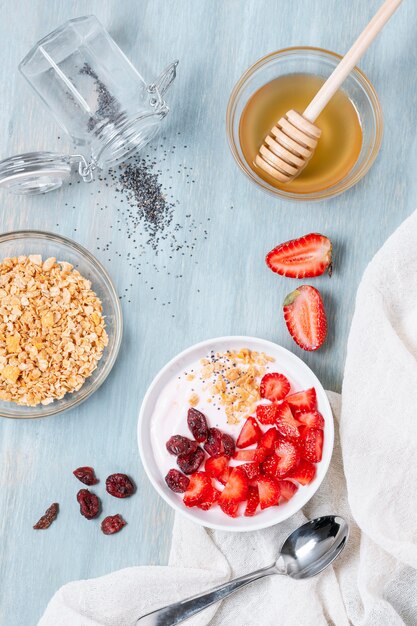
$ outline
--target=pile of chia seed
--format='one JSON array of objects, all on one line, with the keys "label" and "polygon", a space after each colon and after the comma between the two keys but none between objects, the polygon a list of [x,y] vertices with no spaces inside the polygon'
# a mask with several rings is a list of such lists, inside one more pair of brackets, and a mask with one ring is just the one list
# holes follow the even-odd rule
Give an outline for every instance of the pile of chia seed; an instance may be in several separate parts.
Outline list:
[{"label": "pile of chia seed", "polygon": [[109,91],[104,83],[99,79],[97,75],[88,63],[84,63],[84,64],[79,71],[79,74],[88,76],[93,79],[97,98],[97,106],[95,112],[95,117],[90,117],[87,124],[88,131],[92,131],[99,121],[106,120],[112,122],[114,122],[120,114],[121,110],[121,106],[119,102]]}]

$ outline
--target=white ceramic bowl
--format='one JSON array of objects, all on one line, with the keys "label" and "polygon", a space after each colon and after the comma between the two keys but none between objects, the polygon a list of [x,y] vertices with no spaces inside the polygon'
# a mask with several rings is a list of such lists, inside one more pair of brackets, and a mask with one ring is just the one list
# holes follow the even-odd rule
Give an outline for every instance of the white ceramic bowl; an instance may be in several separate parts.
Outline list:
[{"label": "white ceramic bowl", "polygon": [[[140,454],[145,470],[153,486],[159,494],[172,508],[196,523],[206,527],[225,531],[242,532],[262,529],[280,523],[298,512],[311,498],[319,487],[326,474],[330,463],[334,441],[334,424],[330,405],[324,390],[316,376],[302,360],[289,351],[271,342],[257,338],[242,336],[232,336],[208,340],[190,347],[171,360],[156,376],[147,391],[140,410],[138,422],[138,442]],[[182,495],[174,493],[167,487],[164,478],[167,468],[160,468],[156,461],[151,435],[151,419],[158,399],[162,391],[170,381],[212,350],[216,352],[224,352],[228,350],[238,350],[243,348],[266,353],[275,358],[276,370],[287,376],[292,385],[292,392],[312,387],[316,388],[318,407],[325,420],[323,458],[317,466],[317,476],[308,486],[300,486],[296,494],[289,502],[257,512],[256,516],[231,518],[224,514],[218,506],[204,512],[196,507],[188,508],[182,503]],[[226,419],[216,415],[216,422],[221,430],[234,434],[236,439],[242,425],[233,426],[226,425]],[[214,425],[208,408],[206,413],[210,425]],[[186,410],[184,410],[184,428],[182,432],[186,433]],[[175,457],[171,457],[170,467],[176,467]],[[161,445],[165,446],[165,435],[161,433],[162,438]],[[170,432],[170,436],[178,433]]]}]

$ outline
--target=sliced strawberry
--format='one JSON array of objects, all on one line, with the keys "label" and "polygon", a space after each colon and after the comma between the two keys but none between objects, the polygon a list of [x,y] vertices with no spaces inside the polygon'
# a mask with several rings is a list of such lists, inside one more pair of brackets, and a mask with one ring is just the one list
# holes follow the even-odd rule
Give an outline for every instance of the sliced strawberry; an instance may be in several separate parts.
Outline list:
[{"label": "sliced strawberry", "polygon": [[302,485],[306,485],[310,483],[314,479],[316,475],[316,466],[307,460],[301,459],[297,466],[292,470],[288,477],[294,479]]},{"label": "sliced strawberry", "polygon": [[280,496],[280,489],[278,481],[273,478],[269,476],[260,476],[257,480],[259,495],[260,504],[261,510],[272,506],[278,505]]},{"label": "sliced strawberry", "polygon": [[211,476],[215,478],[219,478],[219,477],[224,475],[228,468],[229,458],[225,455],[219,455],[217,456],[213,456],[206,459],[205,466],[205,471]]},{"label": "sliced strawberry", "polygon": [[260,396],[274,402],[282,400],[290,392],[290,384],[287,378],[281,373],[274,372],[265,374],[262,379],[260,385]]},{"label": "sliced strawberry", "polygon": [[304,413],[300,412],[295,414],[297,421],[309,428],[313,428],[324,429],[325,422],[323,416],[317,411],[312,411]]},{"label": "sliced strawberry", "polygon": [[249,417],[243,426],[236,443],[237,447],[241,448],[245,448],[257,442],[262,437],[262,432],[260,428],[258,423],[254,417]]},{"label": "sliced strawberry", "polygon": [[252,516],[255,514],[259,504],[259,494],[258,487],[253,486],[249,486],[248,491],[248,498],[244,515],[247,516]]},{"label": "sliced strawberry", "polygon": [[236,503],[228,501],[225,501],[220,504],[220,501],[219,503],[222,510],[225,513],[229,516],[233,518],[237,517],[238,515],[239,503]]},{"label": "sliced strawberry", "polygon": [[299,436],[298,423],[293,416],[289,405],[286,401],[281,404],[277,406],[276,421],[276,426],[278,431],[283,437],[298,438]]},{"label": "sliced strawberry", "polygon": [[211,495],[212,485],[210,476],[204,472],[196,472],[189,477],[190,481],[187,489],[184,495],[184,499],[183,499],[185,506],[192,507],[204,501]]},{"label": "sliced strawberry", "polygon": [[211,487],[211,489],[204,498],[202,502],[201,500],[197,505],[197,507],[205,511],[210,509],[218,500],[221,494],[221,492],[214,487]]},{"label": "sliced strawberry", "polygon": [[259,404],[256,409],[257,418],[262,424],[267,425],[276,423],[275,422],[277,404]]},{"label": "sliced strawberry", "polygon": [[245,472],[246,476],[247,476],[248,480],[252,480],[258,476],[259,476],[260,472],[260,466],[258,462],[252,462],[250,463],[246,463],[239,466],[239,470],[240,469]]},{"label": "sliced strawberry", "polygon": [[238,461],[253,462],[258,462],[260,463],[264,461],[271,452],[271,450],[266,448],[261,447],[257,449],[243,450],[239,450],[234,454],[233,458]]},{"label": "sliced strawberry", "polygon": [[323,235],[316,233],[311,233],[297,239],[291,240],[281,244],[274,248],[266,257],[266,262],[269,268],[275,273],[292,278],[302,278],[319,276],[327,270],[330,276],[332,269],[332,245],[329,239]]},{"label": "sliced strawberry", "polygon": [[278,455],[274,454],[270,456],[260,465],[261,472],[265,475],[268,475],[274,477],[276,476],[276,472],[279,460]]},{"label": "sliced strawberry", "polygon": [[280,478],[286,476],[290,471],[296,467],[300,459],[300,454],[296,446],[289,441],[285,440],[279,440],[276,445],[275,451],[278,461],[275,472],[275,477]]},{"label": "sliced strawberry", "polygon": [[287,396],[286,401],[290,406],[293,411],[307,412],[316,410],[317,406],[317,400],[315,388],[309,388],[308,390],[295,393]]},{"label": "sliced strawberry", "polygon": [[322,457],[323,445],[323,431],[320,429],[312,428],[308,428],[303,435],[302,441],[302,445],[300,447],[302,457],[307,460],[313,463],[317,463],[321,461]]},{"label": "sliced strawberry", "polygon": [[223,511],[229,515],[230,515],[230,504],[237,504],[247,499],[248,491],[248,480],[246,474],[239,468],[237,467],[232,470],[228,481],[219,498],[218,502]]},{"label": "sliced strawberry", "polygon": [[232,471],[232,469],[229,465],[221,475],[217,477],[217,480],[223,484],[224,486],[228,482],[230,475]]},{"label": "sliced strawberry", "polygon": [[318,290],[311,286],[307,285],[303,285],[292,292],[285,298],[283,306],[284,318],[289,332],[296,343],[303,349],[307,351],[314,351],[320,348],[324,342],[327,334],[327,319],[322,299]]},{"label": "sliced strawberry", "polygon": [[298,486],[296,484],[289,480],[280,480],[279,482],[281,494],[281,497],[287,501],[291,499],[297,491],[298,490]]},{"label": "sliced strawberry", "polygon": [[272,427],[267,430],[262,436],[259,442],[258,446],[270,449],[273,449],[275,446],[275,444],[278,439],[278,432],[276,428]]}]

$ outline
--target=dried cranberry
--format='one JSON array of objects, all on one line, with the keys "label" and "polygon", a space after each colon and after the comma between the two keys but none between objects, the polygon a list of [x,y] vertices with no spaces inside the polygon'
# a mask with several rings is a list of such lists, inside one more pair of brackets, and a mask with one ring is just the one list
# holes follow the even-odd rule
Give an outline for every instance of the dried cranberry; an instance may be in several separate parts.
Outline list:
[{"label": "dried cranberry", "polygon": [[183,493],[187,490],[189,483],[189,478],[176,469],[171,469],[165,477],[166,483],[170,489],[174,492],[179,493]]},{"label": "dried cranberry", "polygon": [[224,433],[222,433],[222,441],[225,455],[231,457],[234,455],[235,451],[235,442],[232,436],[228,434]]},{"label": "dried cranberry", "polygon": [[198,445],[196,441],[192,441],[192,440],[186,437],[179,435],[174,435],[167,441],[166,446],[167,450],[172,454],[177,456],[180,454],[187,454],[195,451]]},{"label": "dried cranberry", "polygon": [[119,532],[126,524],[126,522],[120,514],[117,514],[112,516],[108,516],[102,521],[101,525],[101,529],[104,534],[109,535]]},{"label": "dried cranberry", "polygon": [[115,497],[120,498],[125,498],[130,496],[135,492],[135,487],[131,479],[127,475],[119,473],[117,473],[109,476],[106,480],[106,489],[109,494]]},{"label": "dried cranberry", "polygon": [[179,467],[184,474],[192,474],[197,471],[204,460],[205,457],[204,452],[200,447],[196,447],[198,448],[193,452],[186,454],[179,455],[177,458],[177,463]]},{"label": "dried cranberry", "polygon": [[46,511],[45,513],[33,527],[35,529],[47,529],[57,517],[59,509],[58,503],[53,503]]},{"label": "dried cranberry", "polygon": [[74,476],[84,484],[91,486],[96,484],[99,482],[95,475],[94,468],[87,466],[83,467],[80,467],[73,471]]},{"label": "dried cranberry", "polygon": [[100,509],[100,501],[98,497],[93,493],[86,489],[81,489],[77,494],[77,500],[80,505],[80,513],[88,519],[92,519],[96,517],[99,513]]},{"label": "dried cranberry", "polygon": [[210,428],[208,432],[207,440],[205,444],[204,443],[204,448],[210,456],[218,455],[223,453],[223,447],[222,434],[220,430],[216,428]]},{"label": "dried cranberry", "polygon": [[208,434],[208,426],[206,418],[203,413],[194,408],[190,408],[188,412],[187,420],[188,426],[195,440],[200,443],[206,441]]}]

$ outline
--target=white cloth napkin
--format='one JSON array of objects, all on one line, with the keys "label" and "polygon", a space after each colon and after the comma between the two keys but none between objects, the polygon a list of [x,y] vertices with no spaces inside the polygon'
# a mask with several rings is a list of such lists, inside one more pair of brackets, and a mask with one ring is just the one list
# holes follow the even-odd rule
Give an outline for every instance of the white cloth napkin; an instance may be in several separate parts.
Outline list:
[{"label": "white cloth napkin", "polygon": [[366,271],[360,286],[349,341],[343,388],[343,404],[340,417],[340,396],[328,393],[337,425],[340,420],[340,442],[337,433],[333,458],[326,478],[316,495],[301,512],[283,524],[255,533],[231,534],[206,530],[176,516],[169,566],[128,568],[97,579],[69,583],[60,589],[51,600],[38,626],[133,626],[137,617],[166,604],[186,597],[272,562],[283,539],[296,527],[308,519],[323,514],[336,513],[346,517],[351,525],[351,536],[346,550],[333,566],[316,578],[306,581],[296,581],[277,576],[260,581],[186,622],[190,626],[301,626],[417,626],[417,464],[414,439],[417,426],[417,211],[394,234],[377,254]]}]

